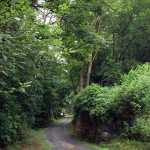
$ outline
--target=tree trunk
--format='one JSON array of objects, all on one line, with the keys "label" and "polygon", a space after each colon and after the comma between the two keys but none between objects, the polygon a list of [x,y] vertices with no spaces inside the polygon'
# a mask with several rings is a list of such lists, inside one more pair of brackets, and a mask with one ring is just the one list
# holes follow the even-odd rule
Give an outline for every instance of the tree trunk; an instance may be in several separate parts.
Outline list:
[{"label": "tree trunk", "polygon": [[91,70],[92,70],[93,60],[93,50],[91,50],[90,54],[91,52],[91,56],[88,68],[87,79],[86,86],[88,86],[90,82]]},{"label": "tree trunk", "polygon": [[50,110],[52,120],[53,119],[55,119],[54,116],[54,114],[52,108]]},{"label": "tree trunk", "polygon": [[115,33],[113,33],[113,49],[112,54],[114,60],[115,57]]},{"label": "tree trunk", "polygon": [[123,66],[125,63],[125,57],[124,44],[124,37],[125,33],[123,33],[122,38],[122,58]]},{"label": "tree trunk", "polygon": [[83,89],[84,85],[84,65],[83,63],[81,67],[80,78],[80,89]]}]

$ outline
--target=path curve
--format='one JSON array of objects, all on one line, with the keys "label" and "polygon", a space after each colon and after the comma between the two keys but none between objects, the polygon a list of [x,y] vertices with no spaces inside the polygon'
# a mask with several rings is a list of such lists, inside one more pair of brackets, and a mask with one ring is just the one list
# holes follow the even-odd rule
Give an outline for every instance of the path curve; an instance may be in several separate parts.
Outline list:
[{"label": "path curve", "polygon": [[55,125],[54,125],[48,129],[46,134],[46,138],[49,144],[52,149],[53,150],[91,150],[91,149],[86,147],[82,145],[76,141],[74,140],[70,137],[69,136],[65,130],[65,127],[71,119],[70,117],[65,117],[67,118],[62,119],[60,122]]}]

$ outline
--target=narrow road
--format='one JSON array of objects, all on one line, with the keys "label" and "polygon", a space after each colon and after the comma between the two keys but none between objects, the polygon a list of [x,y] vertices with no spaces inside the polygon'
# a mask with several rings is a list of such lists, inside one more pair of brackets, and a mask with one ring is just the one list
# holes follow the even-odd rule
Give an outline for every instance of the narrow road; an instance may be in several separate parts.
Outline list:
[{"label": "narrow road", "polygon": [[72,118],[66,117],[57,124],[52,126],[52,127],[49,128],[46,134],[46,138],[52,149],[53,150],[91,150],[91,149],[86,147],[82,145],[76,141],[74,140],[70,137],[69,136],[65,130],[65,127],[67,124],[71,119]]}]

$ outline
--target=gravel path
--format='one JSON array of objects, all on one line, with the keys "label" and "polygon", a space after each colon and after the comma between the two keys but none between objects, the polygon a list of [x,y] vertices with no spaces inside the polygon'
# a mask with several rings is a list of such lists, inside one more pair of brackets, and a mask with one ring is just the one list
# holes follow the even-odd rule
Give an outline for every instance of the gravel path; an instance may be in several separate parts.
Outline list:
[{"label": "gravel path", "polygon": [[91,150],[91,149],[86,147],[82,145],[76,141],[75,141],[70,137],[69,136],[66,132],[65,129],[65,127],[67,124],[71,119],[72,118],[66,117],[57,124],[52,126],[52,127],[49,128],[46,134],[46,138],[52,149],[53,150]]}]

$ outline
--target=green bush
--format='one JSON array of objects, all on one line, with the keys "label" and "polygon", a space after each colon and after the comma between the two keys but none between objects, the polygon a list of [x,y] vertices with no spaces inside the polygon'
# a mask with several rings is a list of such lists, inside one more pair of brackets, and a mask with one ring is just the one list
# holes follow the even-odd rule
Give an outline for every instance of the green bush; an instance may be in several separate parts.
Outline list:
[{"label": "green bush", "polygon": [[102,121],[106,125],[112,125],[116,127],[114,128],[120,128],[119,131],[123,132],[125,131],[121,129],[125,127],[124,123],[125,121],[128,127],[129,127],[130,133],[134,137],[148,137],[147,133],[149,134],[150,127],[144,122],[142,124],[141,120],[137,119],[138,118],[143,116],[149,114],[150,110],[150,64],[146,62],[146,64],[138,66],[135,70],[131,70],[128,75],[124,75],[122,78],[122,85],[118,86],[108,87],[102,87],[98,85],[94,84],[91,85],[80,91],[74,98],[75,102],[74,104],[75,116],[75,120],[81,112],[87,112],[89,113],[91,118],[95,118],[96,117],[102,124]]},{"label": "green bush", "polygon": [[135,122],[133,126],[129,128],[129,133],[130,131],[129,136],[130,136],[136,139],[144,141],[150,141],[150,123],[148,119],[142,118],[137,118],[135,121]]},{"label": "green bush", "polygon": [[[146,64],[139,66],[134,70],[131,70],[128,75],[124,75],[123,77],[123,81],[120,89],[117,95],[116,99],[116,103],[114,107],[115,112],[117,110],[117,113],[118,117],[125,119],[125,120],[132,119],[134,120],[135,118],[143,115],[149,113],[150,109],[150,68],[150,64],[146,63]],[[117,107],[118,109],[116,109]]]},{"label": "green bush", "polygon": [[91,110],[95,105],[94,101],[97,97],[100,92],[100,86],[95,84],[91,84],[93,85],[89,86],[86,88],[82,90],[76,95],[75,94],[74,101],[75,101],[74,105],[74,109],[77,114],[81,113],[79,112],[83,112],[85,111],[90,113]]},{"label": "green bush", "polygon": [[93,84],[80,91],[74,98],[75,102],[74,104],[75,116],[75,120],[79,114],[79,113],[84,112],[88,112],[92,118],[96,117],[97,119],[98,117],[101,122],[106,122],[112,120],[112,117],[115,117],[113,116],[111,116],[110,111],[114,102],[114,98],[120,87],[116,86],[112,87],[113,88],[107,87],[102,87],[98,85],[94,84]]},{"label": "green bush", "polygon": [[119,89],[119,87],[117,86],[115,86],[110,88],[108,87],[100,87],[100,90],[97,96],[93,101],[94,106],[90,111],[90,115],[94,117],[95,116],[99,118],[102,122],[109,121],[113,118],[111,117],[115,117],[113,116],[111,116],[110,111],[111,107],[112,109],[112,105],[114,102],[115,104],[114,99]]},{"label": "green bush", "polygon": [[4,147],[10,145],[19,140],[24,140],[25,130],[27,127],[25,121],[24,123],[25,116],[26,115],[21,112],[21,108],[19,104],[17,103],[16,98],[16,97],[7,93],[3,94],[1,94],[0,97],[1,106],[0,107],[1,110],[0,115],[0,143],[1,143],[0,147]]},{"label": "green bush", "polygon": [[75,102],[74,104],[74,108],[77,113],[81,113],[79,112],[84,111],[90,112],[91,116],[97,116],[101,118],[102,119],[107,119],[108,115],[112,115],[108,112],[114,113],[112,114],[114,115],[110,117],[116,117],[116,116],[121,119],[121,118],[126,120],[130,119],[134,119],[137,116],[149,113],[150,107],[150,68],[149,70],[150,66],[147,62],[147,64],[140,66],[138,66],[136,70],[131,70],[128,75],[124,75],[123,78],[122,84],[121,86],[107,87],[100,87],[99,85],[93,84],[80,91],[74,98]]}]

